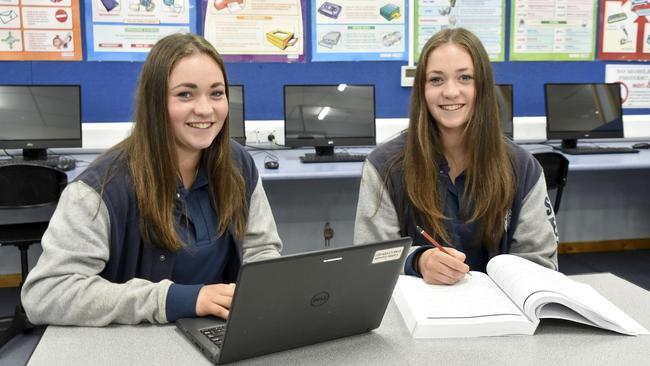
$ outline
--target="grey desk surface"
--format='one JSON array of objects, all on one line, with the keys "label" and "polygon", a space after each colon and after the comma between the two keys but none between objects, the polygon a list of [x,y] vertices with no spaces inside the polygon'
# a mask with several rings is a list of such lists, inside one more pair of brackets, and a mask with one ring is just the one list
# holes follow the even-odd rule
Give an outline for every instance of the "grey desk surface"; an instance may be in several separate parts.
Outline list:
[{"label": "grey desk surface", "polygon": [[[317,163],[305,164],[300,161],[300,157],[306,153],[314,153],[314,148],[305,149],[285,149],[271,150],[249,149],[249,152],[253,157],[263,180],[290,180],[360,178],[363,164],[359,162],[337,163]],[[619,154],[565,155],[570,161],[569,171],[623,170],[650,169],[650,150],[646,149],[634,154]],[[74,171],[68,172],[70,180],[77,176],[98,154],[74,154],[74,158],[82,161]],[[532,152],[553,151],[551,146],[542,144],[522,144],[524,148]],[[356,148],[337,148],[337,151],[346,151],[352,153],[368,153],[373,149],[369,147],[360,147]],[[279,160],[279,169],[268,169],[264,168],[264,162],[270,160]],[[632,142],[606,142],[598,145],[615,146],[631,146]]]},{"label": "grey desk surface", "polygon": [[[308,152],[313,152],[313,149],[297,149],[295,150],[278,150],[266,151],[254,150],[250,151],[254,158],[263,180],[317,179],[328,178],[356,178],[360,177],[363,163],[323,163],[303,164],[298,158]],[[564,155],[569,159],[569,171],[622,170],[650,169],[650,150],[646,149],[634,154],[618,154]],[[521,146],[532,152],[553,151],[552,146],[540,144],[525,144]],[[274,157],[278,158],[281,166],[277,169],[264,169],[264,161]],[[610,142],[598,144],[609,146],[631,146],[631,142]],[[350,148],[346,150],[352,153],[369,153],[371,148]]]},{"label": "grey desk surface", "polygon": [[[333,365],[351,364],[358,365],[485,365],[640,365],[648,363],[650,336],[625,336],[566,321],[543,320],[535,335],[460,339],[413,339],[408,333],[395,306],[391,301],[380,328],[367,333],[243,361],[239,364],[258,365],[277,365],[296,364]],[[207,359],[171,325],[139,325],[135,326],[113,326],[105,328],[63,327],[48,327],[29,361],[28,365],[155,365],[209,365]],[[650,293],[609,273],[571,276],[576,280],[589,284],[650,330]]]}]

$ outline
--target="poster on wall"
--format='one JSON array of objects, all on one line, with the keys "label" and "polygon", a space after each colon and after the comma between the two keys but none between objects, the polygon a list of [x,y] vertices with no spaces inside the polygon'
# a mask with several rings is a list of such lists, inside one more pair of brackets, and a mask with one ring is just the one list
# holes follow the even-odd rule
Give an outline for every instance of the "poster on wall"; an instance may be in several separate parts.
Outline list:
[{"label": "poster on wall", "polygon": [[415,0],[414,39],[414,62],[419,59],[421,49],[429,38],[442,29],[460,27],[466,28],[476,34],[483,44],[487,51],[491,61],[504,61],[505,49],[505,15],[506,9],[505,0],[476,0],[472,1],[452,0]]},{"label": "poster on wall", "polygon": [[594,60],[595,54],[595,45],[596,0],[546,0],[542,2],[538,0],[513,0],[510,23],[510,60],[515,61],[583,61]]},{"label": "poster on wall", "polygon": [[599,43],[598,52],[598,58],[602,60],[650,60],[650,26],[646,25],[649,21],[650,11],[650,0],[605,0],[601,6]]},{"label": "poster on wall", "polygon": [[82,40],[81,42],[79,0],[0,0],[0,60],[40,60],[77,61],[82,59]]},{"label": "poster on wall", "polygon": [[368,61],[407,60],[408,32],[407,28],[408,2],[404,0],[311,0],[311,9],[312,61]]},{"label": "poster on wall", "polygon": [[605,81],[609,83],[616,82],[621,83],[622,108],[650,108],[650,68],[645,65],[618,65],[612,64],[606,66]]},{"label": "poster on wall", "polygon": [[158,40],[170,34],[178,32],[196,32],[195,13],[195,0],[86,0],[85,7],[85,20],[87,55],[89,61],[142,61],[146,58],[149,51]]},{"label": "poster on wall", "polygon": [[304,18],[305,0],[203,0],[204,28],[204,37],[213,44],[226,61],[259,62],[304,62],[305,45]]}]

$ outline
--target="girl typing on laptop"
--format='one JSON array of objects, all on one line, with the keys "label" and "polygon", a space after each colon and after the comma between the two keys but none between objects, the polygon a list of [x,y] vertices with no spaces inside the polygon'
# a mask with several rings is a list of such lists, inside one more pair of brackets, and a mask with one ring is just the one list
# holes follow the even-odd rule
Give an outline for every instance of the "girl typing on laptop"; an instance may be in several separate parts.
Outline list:
[{"label": "girl typing on laptop", "polygon": [[233,284],[242,263],[279,256],[281,243],[271,211],[252,157],[239,145],[230,143],[228,123],[228,85],[224,62],[215,49],[203,38],[192,34],[172,34],[156,43],[143,66],[138,86],[133,131],[131,135],[95,160],[63,193],[42,241],[43,253],[34,269],[30,272],[22,291],[22,303],[31,322],[41,324],[102,326],[111,323],[170,322],[182,317],[213,315],[227,319],[234,290]]},{"label": "girl typing on laptop", "polygon": [[[355,227],[355,243],[364,243],[406,236],[413,237],[415,247],[405,263],[405,274],[420,276],[429,284],[452,284],[462,279],[469,270],[484,271],[488,260],[499,253],[516,254],[550,268],[557,269],[557,232],[554,213],[548,198],[542,168],[531,154],[505,138],[501,133],[493,74],[487,53],[477,37],[464,28],[445,29],[434,35],[423,47],[414,78],[408,129],[398,137],[381,145],[370,154],[363,169]],[[419,225],[442,245],[444,251],[434,246],[420,232]]]}]

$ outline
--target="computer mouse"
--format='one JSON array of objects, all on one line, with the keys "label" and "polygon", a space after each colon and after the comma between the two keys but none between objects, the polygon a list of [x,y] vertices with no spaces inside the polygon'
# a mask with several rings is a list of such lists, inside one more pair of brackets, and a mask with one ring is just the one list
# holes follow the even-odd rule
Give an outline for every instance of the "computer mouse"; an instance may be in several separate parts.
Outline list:
[{"label": "computer mouse", "polygon": [[69,171],[75,169],[76,165],[76,163],[74,159],[60,157],[57,162],[57,168],[64,171]]},{"label": "computer mouse", "polygon": [[632,148],[637,149],[648,149],[650,148],[650,144],[648,143],[643,142],[641,143],[635,143],[633,146],[632,144]]},{"label": "computer mouse", "polygon": [[278,169],[279,167],[279,162],[275,160],[265,161],[264,165],[266,169]]}]

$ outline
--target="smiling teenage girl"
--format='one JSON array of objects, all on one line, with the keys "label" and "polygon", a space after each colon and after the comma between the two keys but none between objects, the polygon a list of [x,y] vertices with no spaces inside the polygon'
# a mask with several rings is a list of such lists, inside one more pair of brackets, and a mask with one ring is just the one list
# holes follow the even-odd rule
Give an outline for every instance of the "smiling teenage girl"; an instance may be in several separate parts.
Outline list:
[{"label": "smiling teenage girl", "polygon": [[[452,284],[463,278],[468,269],[484,271],[488,259],[500,253],[516,254],[548,267],[557,269],[557,230],[541,167],[529,153],[501,136],[493,74],[487,53],[477,37],[464,28],[444,30],[434,35],[423,47],[416,71],[410,105],[409,127],[403,134],[380,146],[369,155],[363,169],[355,227],[355,243],[363,243],[405,236],[413,237],[414,247],[405,266],[405,273],[423,277],[427,283]],[[446,253],[434,247],[417,231],[418,224],[446,247]]]},{"label": "smiling teenage girl", "polygon": [[241,146],[229,141],[227,84],[224,62],[215,49],[201,37],[190,34],[173,34],[162,39],[153,47],[143,67],[138,85],[134,129],[130,136],[94,161],[63,193],[56,211],[42,240],[43,253],[22,289],[22,302],[32,323],[99,326],[111,323],[170,322],[182,317],[213,315],[227,319],[240,263],[278,256],[281,244],[269,205],[252,158]]}]

